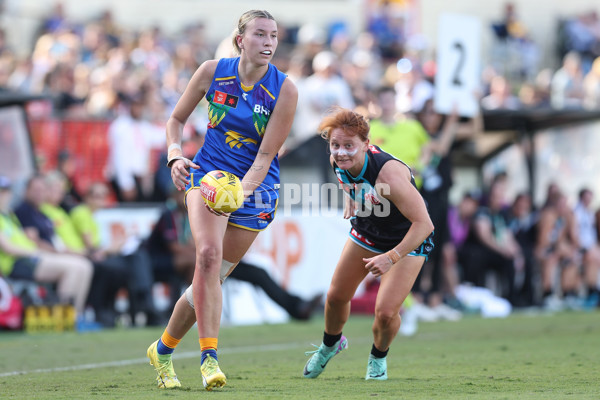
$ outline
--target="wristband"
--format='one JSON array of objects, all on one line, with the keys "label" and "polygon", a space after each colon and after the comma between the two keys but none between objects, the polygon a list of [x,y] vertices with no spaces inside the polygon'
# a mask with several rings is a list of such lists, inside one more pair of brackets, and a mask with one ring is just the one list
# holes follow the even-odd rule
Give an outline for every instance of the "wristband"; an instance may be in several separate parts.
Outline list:
[{"label": "wristband", "polygon": [[394,249],[391,250],[385,253],[388,259],[392,265],[396,264],[402,258],[398,252]]},{"label": "wristband", "polygon": [[167,163],[167,167],[171,168],[174,162],[178,160],[183,160],[185,164],[186,167],[188,167],[190,162],[191,161],[186,158],[185,158],[182,156],[176,156],[174,157],[169,159]]},{"label": "wristband", "polygon": [[[175,157],[181,156],[183,155],[181,146],[176,143],[172,143],[168,148],[168,150],[167,157],[169,161],[175,159]],[[169,164],[170,163],[166,164],[169,165]]]}]

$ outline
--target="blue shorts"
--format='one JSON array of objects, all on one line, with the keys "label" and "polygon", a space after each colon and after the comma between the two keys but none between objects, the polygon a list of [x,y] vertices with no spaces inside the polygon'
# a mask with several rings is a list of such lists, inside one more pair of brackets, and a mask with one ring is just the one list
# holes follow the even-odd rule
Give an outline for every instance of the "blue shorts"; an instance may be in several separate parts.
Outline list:
[{"label": "blue shorts", "polygon": [[[389,243],[382,243],[373,238],[369,238],[363,233],[358,232],[353,226],[350,231],[349,235],[352,241],[364,248],[375,253],[384,253],[395,247],[390,245]],[[424,256],[426,260],[434,247],[433,238],[434,234],[433,232],[415,249],[406,255],[409,256]],[[399,238],[395,241],[396,245],[401,242],[402,238]]]},{"label": "blue shorts", "polygon": [[34,281],[34,276],[35,270],[40,260],[36,257],[23,257],[19,258],[14,262],[12,271],[8,276],[8,278],[21,280]]},{"label": "blue shorts", "polygon": [[[278,202],[279,190],[263,185],[256,189],[253,194],[246,199],[241,207],[230,215],[228,223],[233,226],[252,231],[262,231],[272,222],[275,215]],[[200,189],[200,183],[206,172],[199,170],[192,170],[190,176],[190,182],[186,187],[186,195],[191,189]]]}]

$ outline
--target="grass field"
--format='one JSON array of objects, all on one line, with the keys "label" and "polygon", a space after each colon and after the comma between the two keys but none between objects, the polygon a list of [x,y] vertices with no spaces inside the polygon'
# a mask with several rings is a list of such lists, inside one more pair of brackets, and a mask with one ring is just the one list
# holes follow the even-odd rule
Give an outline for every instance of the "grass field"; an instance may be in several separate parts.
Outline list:
[{"label": "grass field", "polygon": [[344,332],[349,340],[349,348],[332,360],[320,378],[312,380],[301,378],[306,357],[303,352],[312,349],[311,343],[320,344],[323,321],[318,317],[307,323],[222,328],[219,343],[220,364],[228,377],[228,384],[222,390],[207,392],[203,389],[199,371],[199,352],[195,330],[189,333],[176,351],[175,366],[183,388],[167,391],[157,389],[154,382],[154,371],[145,358],[146,347],[161,334],[162,329],[119,329],[93,333],[36,334],[0,333],[0,399],[352,399],[378,398],[399,399],[600,399],[598,379],[600,368],[600,312],[552,315],[514,315],[506,319],[486,319],[470,316],[461,321],[421,324],[415,337],[396,339],[388,357],[388,381],[364,381],[366,363],[372,340],[370,332],[371,318],[352,316]]}]

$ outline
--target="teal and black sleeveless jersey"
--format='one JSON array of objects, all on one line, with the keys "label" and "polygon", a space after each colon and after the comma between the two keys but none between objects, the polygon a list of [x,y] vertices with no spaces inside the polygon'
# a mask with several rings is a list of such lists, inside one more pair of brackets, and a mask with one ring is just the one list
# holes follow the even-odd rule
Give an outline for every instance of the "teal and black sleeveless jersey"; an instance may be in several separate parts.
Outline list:
[{"label": "teal and black sleeveless jersey", "polygon": [[[223,170],[233,173],[241,179],[246,173],[254,162],[269,120],[278,99],[286,75],[270,64],[264,77],[248,91],[243,91],[238,75],[239,57],[220,59],[216,68],[212,84],[206,94],[206,98],[209,104],[208,111],[209,122],[204,144],[195,157],[193,161],[200,166],[206,172],[216,169]],[[279,162],[275,156],[263,184],[272,190],[279,187]]]},{"label": "teal and black sleeveless jersey", "polygon": [[[398,209],[392,202],[379,196],[375,188],[377,177],[386,162],[397,162],[404,163],[375,145],[370,145],[365,155],[365,160],[363,168],[358,176],[354,177],[346,170],[340,169],[334,161],[333,166],[334,171],[345,193],[357,203],[358,210],[355,218],[351,219],[352,228],[351,235],[354,239],[360,241],[362,246],[374,251],[386,251],[396,246],[404,237],[412,224]],[[411,171],[411,184],[416,187],[415,181]]]}]

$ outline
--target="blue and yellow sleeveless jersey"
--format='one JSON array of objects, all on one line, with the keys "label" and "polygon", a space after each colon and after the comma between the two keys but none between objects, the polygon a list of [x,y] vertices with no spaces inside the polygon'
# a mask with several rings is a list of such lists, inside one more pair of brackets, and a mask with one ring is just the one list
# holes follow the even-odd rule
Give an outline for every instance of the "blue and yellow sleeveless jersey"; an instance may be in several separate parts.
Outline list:
[{"label": "blue and yellow sleeveless jersey", "polygon": [[[262,79],[251,87],[243,87],[238,75],[239,57],[220,59],[216,68],[212,84],[206,94],[209,121],[204,144],[192,161],[200,166],[199,170],[191,169],[191,178],[186,190],[200,186],[199,182],[206,173],[213,170],[224,170],[232,173],[242,179],[254,162],[270,117],[274,109],[286,76],[270,63],[267,72]],[[279,163],[276,155],[264,180],[250,197],[245,202],[242,208],[231,214],[229,224],[251,230],[263,230],[272,220],[277,206],[280,181],[279,176]]]}]

